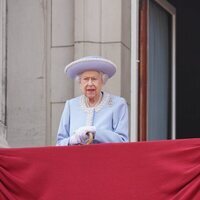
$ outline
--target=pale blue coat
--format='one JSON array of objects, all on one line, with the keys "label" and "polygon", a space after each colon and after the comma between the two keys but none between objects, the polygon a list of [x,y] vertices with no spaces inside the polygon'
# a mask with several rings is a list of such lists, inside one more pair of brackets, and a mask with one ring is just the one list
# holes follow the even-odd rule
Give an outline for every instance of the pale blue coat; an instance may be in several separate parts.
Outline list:
[{"label": "pale blue coat", "polygon": [[95,138],[93,143],[101,143],[124,142],[128,142],[128,111],[127,104],[124,98],[116,96],[103,92],[102,102],[97,106],[92,108],[86,106],[85,99],[84,95],[74,98],[70,100],[66,101],[64,109],[62,114],[58,131],[57,136],[57,145],[69,145],[69,138],[74,132],[77,128],[84,126],[92,125],[96,127],[96,131]]}]

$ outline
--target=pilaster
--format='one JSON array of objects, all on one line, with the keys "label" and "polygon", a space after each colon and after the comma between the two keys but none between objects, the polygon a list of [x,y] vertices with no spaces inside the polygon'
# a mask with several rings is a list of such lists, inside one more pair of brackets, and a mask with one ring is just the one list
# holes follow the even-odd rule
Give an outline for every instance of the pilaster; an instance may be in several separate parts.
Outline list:
[{"label": "pilaster", "polygon": [[0,147],[8,146],[7,145],[7,143],[5,139],[6,135],[6,115],[5,117],[6,109],[6,0],[0,0]]}]

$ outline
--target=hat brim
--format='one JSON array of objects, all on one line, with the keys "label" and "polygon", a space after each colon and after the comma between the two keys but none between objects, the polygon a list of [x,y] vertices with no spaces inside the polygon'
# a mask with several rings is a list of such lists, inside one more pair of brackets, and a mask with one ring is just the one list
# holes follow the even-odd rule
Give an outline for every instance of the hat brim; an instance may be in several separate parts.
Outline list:
[{"label": "hat brim", "polygon": [[108,75],[109,78],[113,76],[115,74],[116,70],[116,65],[112,62],[109,60],[103,58],[95,57],[91,57],[87,58],[83,58],[75,61],[71,63],[65,67],[65,72],[69,77],[73,79],[78,75],[86,71],[97,71],[102,72]]}]

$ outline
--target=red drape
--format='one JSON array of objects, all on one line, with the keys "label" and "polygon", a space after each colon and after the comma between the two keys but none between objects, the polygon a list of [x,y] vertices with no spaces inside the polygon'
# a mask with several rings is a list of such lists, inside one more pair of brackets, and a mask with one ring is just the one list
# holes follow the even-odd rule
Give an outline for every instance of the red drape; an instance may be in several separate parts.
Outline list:
[{"label": "red drape", "polygon": [[182,140],[147,142],[90,145],[86,146],[56,147],[22,148],[0,149],[0,200],[66,200],[162,200],[200,200],[200,139],[188,139]]}]

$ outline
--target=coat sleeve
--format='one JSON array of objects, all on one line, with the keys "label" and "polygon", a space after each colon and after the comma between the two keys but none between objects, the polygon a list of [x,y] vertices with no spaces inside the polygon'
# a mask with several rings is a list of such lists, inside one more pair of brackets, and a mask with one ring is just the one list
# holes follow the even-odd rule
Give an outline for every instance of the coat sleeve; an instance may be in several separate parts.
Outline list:
[{"label": "coat sleeve", "polygon": [[66,101],[65,105],[61,118],[58,131],[57,136],[57,140],[56,145],[58,146],[62,146],[69,145],[69,141],[70,133],[69,135],[70,125],[70,112],[69,101]]},{"label": "coat sleeve", "polygon": [[96,131],[95,140],[98,142],[102,143],[117,142],[128,142],[128,109],[126,101],[122,98],[120,98],[120,103],[117,103],[113,110],[113,119],[109,119],[113,121],[113,130],[106,130],[98,128]]}]

